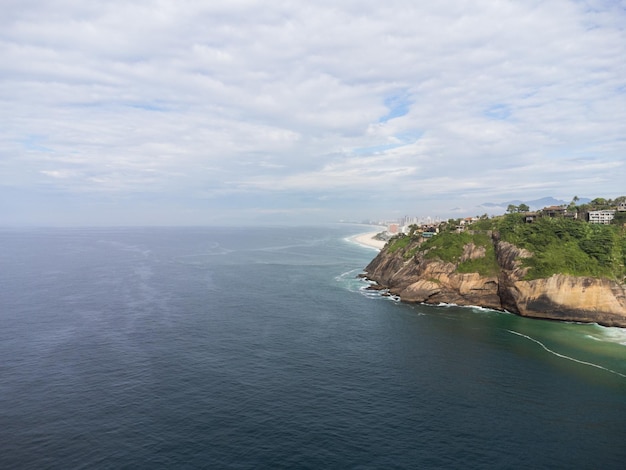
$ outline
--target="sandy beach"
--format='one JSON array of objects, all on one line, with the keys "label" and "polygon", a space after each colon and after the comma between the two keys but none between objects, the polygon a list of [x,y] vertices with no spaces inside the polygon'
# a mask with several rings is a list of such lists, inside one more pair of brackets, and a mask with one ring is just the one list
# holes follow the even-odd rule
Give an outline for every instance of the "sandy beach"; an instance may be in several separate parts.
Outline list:
[{"label": "sandy beach", "polygon": [[370,232],[356,235],[350,238],[354,242],[372,248],[374,248],[380,251],[384,246],[386,242],[372,238],[383,230],[375,232]]}]

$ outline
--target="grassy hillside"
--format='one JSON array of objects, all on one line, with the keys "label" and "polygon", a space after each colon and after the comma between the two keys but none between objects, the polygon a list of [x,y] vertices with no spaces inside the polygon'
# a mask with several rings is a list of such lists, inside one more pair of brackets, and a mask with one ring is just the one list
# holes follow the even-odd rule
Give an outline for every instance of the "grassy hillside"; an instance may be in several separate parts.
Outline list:
[{"label": "grassy hillside", "polygon": [[387,250],[392,253],[399,251],[406,260],[421,251],[427,259],[437,258],[448,262],[459,263],[465,245],[469,243],[485,247],[486,253],[484,258],[461,262],[458,267],[458,272],[477,272],[485,276],[494,275],[498,270],[494,247],[490,237],[483,232],[490,230],[499,232],[501,239],[528,250],[533,253],[533,257],[522,260],[523,265],[530,268],[526,280],[549,277],[558,273],[576,276],[585,276],[606,278],[626,283],[626,228],[618,225],[598,225],[565,218],[541,218],[530,224],[524,223],[524,215],[515,213],[489,219],[482,219],[469,228],[477,233],[445,231],[420,244],[417,236],[400,236],[391,240]]},{"label": "grassy hillside", "polygon": [[525,223],[521,214],[510,214],[490,220],[493,229],[500,232],[501,239],[532,252],[534,257],[523,260],[524,265],[530,267],[527,279],[545,278],[557,273],[582,276],[602,277],[622,281],[626,275],[624,267],[626,263],[626,234],[623,227],[615,225],[598,225],[565,218],[541,218],[530,224]]},{"label": "grassy hillside", "polygon": [[423,252],[426,259],[440,259],[447,262],[459,263],[465,245],[472,243],[477,246],[484,246],[486,251],[485,257],[461,262],[458,267],[458,272],[477,272],[484,276],[497,275],[498,269],[494,247],[489,236],[485,234],[478,234],[445,232],[437,235],[420,244],[417,243],[417,237],[401,236],[392,240],[388,248],[389,253],[403,250],[403,256],[406,260],[419,252]]}]

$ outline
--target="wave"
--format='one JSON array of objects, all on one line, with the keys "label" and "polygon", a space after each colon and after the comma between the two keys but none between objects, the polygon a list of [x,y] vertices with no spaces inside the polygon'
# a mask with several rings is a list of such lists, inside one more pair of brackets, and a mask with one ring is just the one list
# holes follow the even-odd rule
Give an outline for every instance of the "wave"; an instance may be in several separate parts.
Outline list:
[{"label": "wave", "polygon": [[335,280],[339,281],[345,279],[349,277],[351,278],[355,278],[356,274],[354,273],[358,273],[362,272],[361,270],[357,268],[358,269],[353,269],[345,272],[335,277]]},{"label": "wave", "polygon": [[480,306],[476,305],[461,305],[454,303],[447,303],[441,302],[437,304],[420,303],[421,305],[428,306],[432,306],[448,308],[454,307],[456,308],[469,309],[480,312],[495,313],[511,313],[505,310],[499,310]]},{"label": "wave", "polygon": [[626,374],[621,373],[597,364],[577,359],[557,352],[550,349],[544,344],[538,340],[533,338],[529,336],[516,331],[507,329],[508,332],[525,338],[536,343],[542,347],[546,351],[560,358],[568,360],[584,365],[600,369],[617,375],[626,378]]},{"label": "wave", "polygon": [[345,237],[347,238],[343,238],[343,241],[365,248],[379,252],[380,252],[380,249],[373,246],[361,243],[354,239],[354,237]]},{"label": "wave", "polygon": [[343,238],[343,241],[366,248],[380,253],[382,246],[377,246],[377,244],[372,242],[366,242],[359,239],[365,234],[362,233],[346,237]]},{"label": "wave", "polygon": [[503,311],[485,307],[479,306],[469,305],[471,306],[466,306],[473,310],[481,312],[494,313],[503,313]]},{"label": "wave", "polygon": [[596,341],[613,343],[619,345],[626,346],[626,328],[612,327],[608,327],[599,325],[594,323],[593,328],[594,332],[584,336],[587,338]]},{"label": "wave", "polygon": [[351,292],[358,292],[369,297],[375,297],[371,294],[379,295],[377,291],[369,290],[366,289],[375,283],[366,279],[356,276],[363,271],[357,268],[342,273],[334,277],[335,281],[343,285],[344,288]]},{"label": "wave", "polygon": [[372,285],[376,285],[377,283],[366,278],[358,277],[357,274],[364,272],[360,269],[353,269],[334,277],[335,281],[343,284],[346,289],[352,292],[357,292],[366,297],[372,299],[378,299],[389,300],[395,303],[397,303],[401,301],[400,297],[389,293],[388,289],[369,289]]}]

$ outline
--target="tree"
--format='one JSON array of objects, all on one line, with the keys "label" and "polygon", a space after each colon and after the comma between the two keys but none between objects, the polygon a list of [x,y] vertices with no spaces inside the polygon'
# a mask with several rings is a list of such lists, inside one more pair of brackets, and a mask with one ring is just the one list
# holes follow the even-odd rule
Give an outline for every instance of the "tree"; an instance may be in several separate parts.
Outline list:
[{"label": "tree", "polygon": [[612,223],[618,225],[622,225],[626,224],[626,212],[621,212],[617,211],[614,216]]},{"label": "tree", "polygon": [[529,206],[523,203],[519,205],[517,209],[518,212],[527,212],[530,210]]},{"label": "tree", "polygon": [[507,212],[512,214],[513,213],[518,212],[518,206],[511,204],[509,204],[506,210]]},{"label": "tree", "polygon": [[600,198],[596,198],[591,201],[591,204],[595,206],[605,206],[607,203],[606,199],[599,197]]}]

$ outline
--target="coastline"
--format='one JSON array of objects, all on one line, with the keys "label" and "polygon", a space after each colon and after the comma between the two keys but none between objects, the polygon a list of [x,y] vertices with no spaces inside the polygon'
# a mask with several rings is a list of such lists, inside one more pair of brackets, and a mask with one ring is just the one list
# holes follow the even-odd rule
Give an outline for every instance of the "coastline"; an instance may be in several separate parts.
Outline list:
[{"label": "coastline", "polygon": [[386,243],[387,242],[379,240],[372,238],[376,235],[381,232],[379,231],[375,232],[369,232],[355,235],[348,238],[349,241],[359,244],[366,247],[375,249],[378,251],[382,250]]},{"label": "coastline", "polygon": [[[624,302],[624,286],[611,279],[574,276],[559,273],[543,278],[526,281],[514,270],[522,249],[505,242],[496,245],[497,241],[492,239],[497,271],[484,274],[458,272],[459,263],[450,265],[440,259],[428,259],[421,253],[414,255],[418,240],[412,240],[408,245],[390,253],[388,249],[383,249],[364,269],[367,279],[377,283],[376,289],[385,289],[391,294],[397,295],[406,303],[449,304],[478,307],[510,312],[524,317],[583,323],[595,323],[607,327],[626,328],[626,306]],[[475,256],[476,247],[467,244],[463,247],[468,257]],[[406,253],[413,253],[412,263],[406,262]]]}]

